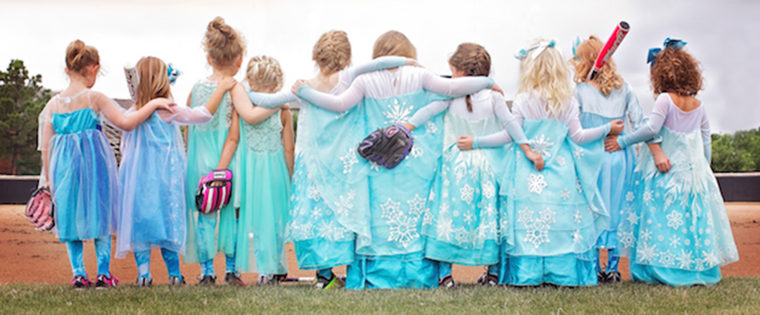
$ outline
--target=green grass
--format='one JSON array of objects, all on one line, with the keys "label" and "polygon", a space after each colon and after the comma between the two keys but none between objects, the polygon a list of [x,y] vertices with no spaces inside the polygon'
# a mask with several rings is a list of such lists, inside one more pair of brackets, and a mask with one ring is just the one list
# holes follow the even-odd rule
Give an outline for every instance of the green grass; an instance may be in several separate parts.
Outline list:
[{"label": "green grass", "polygon": [[502,313],[574,314],[583,313],[607,314],[612,313],[760,313],[760,277],[745,278],[728,278],[711,287],[676,288],[626,282],[620,285],[573,289],[545,287],[520,289],[508,287],[487,288],[469,284],[453,290],[426,290],[318,291],[306,285],[273,287],[256,287],[238,288],[221,285],[210,288],[191,286],[172,290],[160,285],[147,289],[125,285],[116,289],[100,291],[96,290],[73,291],[67,285],[39,284],[12,284],[0,285],[0,308],[3,314],[14,313],[62,313],[71,314],[100,313],[134,313],[143,314],[166,313],[354,313],[425,313],[430,314],[457,313],[461,314]]}]

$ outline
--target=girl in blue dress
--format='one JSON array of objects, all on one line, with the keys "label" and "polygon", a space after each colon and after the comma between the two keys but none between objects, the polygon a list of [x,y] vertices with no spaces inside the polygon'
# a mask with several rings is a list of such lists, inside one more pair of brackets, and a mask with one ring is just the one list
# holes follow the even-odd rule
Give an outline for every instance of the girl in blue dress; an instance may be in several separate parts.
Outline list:
[{"label": "girl in blue dress", "polygon": [[[157,111],[135,129],[122,134],[121,148],[122,156],[119,174],[121,189],[121,208],[115,257],[124,258],[128,251],[133,251],[138,271],[137,286],[151,286],[150,262],[151,248],[159,248],[167,267],[170,286],[181,286],[186,282],[180,272],[179,254],[184,254],[186,237],[185,159],[184,143],[178,124],[194,124],[208,122],[216,110],[224,93],[237,83],[231,78],[226,78],[218,86],[205,106],[190,108],[186,106],[173,106],[173,112]],[[135,106],[129,111],[136,111],[152,102],[172,102],[168,69],[165,63],[156,57],[144,57],[135,65],[139,82],[136,87]]]},{"label": "girl in blue dress", "polygon": [[[531,150],[521,128],[509,111],[503,96],[499,92],[484,89],[473,94],[451,100],[434,102],[416,112],[406,125],[411,131],[447,109],[444,117],[442,154],[428,200],[429,220],[423,220],[422,234],[426,236],[425,257],[439,262],[439,286],[448,288],[456,286],[450,271],[452,263],[475,266],[487,265],[489,270],[478,280],[483,284],[497,284],[500,233],[499,207],[501,202],[498,192],[501,178],[497,175],[503,165],[509,148],[504,145],[513,138],[541,169],[542,157]],[[448,61],[454,78],[469,76],[489,76],[491,64],[490,56],[483,46],[471,43],[462,43]],[[497,132],[504,129],[508,130],[493,137],[474,137],[470,135],[482,136]],[[467,151],[474,148],[482,150]]]},{"label": "girl in blue dress", "polygon": [[545,283],[563,286],[584,286],[597,284],[594,246],[601,232],[608,227],[608,215],[597,186],[598,177],[604,156],[601,138],[608,134],[617,134],[623,129],[623,122],[618,119],[591,129],[583,129],[579,119],[579,108],[569,80],[570,69],[554,45],[555,40],[540,40],[515,54],[520,61],[520,81],[519,91],[513,102],[512,113],[523,128],[531,148],[543,156],[545,162],[543,171],[537,171],[526,157],[513,151],[507,161],[500,191],[507,198],[502,210],[502,220],[509,225],[509,232],[502,236],[500,283],[519,286],[533,286]]},{"label": "girl in blue dress", "polygon": [[643,147],[639,154],[635,171],[636,189],[627,200],[630,214],[620,222],[618,233],[623,255],[629,258],[631,276],[634,281],[665,284],[673,286],[708,285],[717,283],[721,279],[720,267],[738,260],[738,254],[719,187],[710,167],[711,138],[709,124],[704,107],[695,95],[702,89],[702,77],[699,64],[684,48],[685,42],[667,38],[662,49],[656,48],[650,50],[648,62],[652,63],[650,77],[654,93],[658,95],[648,123],[636,132],[606,141],[605,146],[608,151],[618,150],[659,135],[662,139],[662,143]]},{"label": "girl in blue dress", "polygon": [[[431,182],[437,168],[436,160],[440,154],[441,122],[440,118],[414,130],[415,147],[405,161],[391,171],[357,157],[356,146],[365,135],[378,128],[406,121],[420,108],[443,97],[427,91],[456,96],[470,94],[493,85],[493,81],[485,77],[470,77],[454,79],[444,79],[426,70],[415,67],[402,67],[373,72],[357,77],[347,90],[336,96],[316,91],[300,80],[293,87],[293,92],[310,103],[338,113],[354,107],[359,115],[345,126],[352,132],[342,134],[326,133],[324,137],[341,138],[339,145],[333,147],[331,156],[325,154],[322,163],[335,166],[327,169],[337,170],[333,188],[340,195],[337,213],[342,212],[350,206],[355,207],[351,214],[369,229],[369,235],[357,237],[355,261],[348,267],[347,288],[434,288],[438,282],[437,262],[424,258],[424,239],[420,234]],[[390,31],[378,37],[373,50],[373,58],[384,56],[401,56],[416,59],[416,49],[402,33]],[[359,185],[366,179],[367,186]]]},{"label": "girl in blue dress", "polygon": [[[647,121],[636,96],[630,87],[617,72],[615,62],[610,58],[594,80],[586,81],[587,75],[604,43],[594,36],[593,35],[573,48],[574,58],[570,60],[574,67],[575,95],[581,110],[580,119],[583,128],[592,128],[606,124],[615,119],[621,119],[632,122],[626,125],[623,132],[625,134],[638,129]],[[598,183],[602,199],[609,213],[609,225],[601,234],[596,245],[598,252],[607,248],[607,265],[603,267],[601,260],[597,260],[596,269],[599,283],[617,283],[622,279],[618,269],[619,259],[617,233],[617,227],[621,218],[625,218],[623,204],[627,193],[633,191],[633,170],[635,166],[635,154],[633,146],[624,150],[606,154],[603,164]]]},{"label": "girl in blue dress", "polygon": [[119,205],[116,161],[105,136],[101,131],[101,119],[106,119],[123,130],[132,130],[158,108],[169,108],[166,102],[153,102],[132,114],[124,115],[119,105],[103,94],[89,90],[95,83],[100,70],[99,55],[94,47],[86,45],[77,39],[66,48],[66,72],[70,79],[69,86],[49,101],[43,118],[42,153],[43,171],[56,206],[55,223],[60,241],[65,242],[74,277],[71,284],[74,289],[84,289],[91,285],[86,274],[83,261],[83,240],[94,239],[98,265],[96,287],[101,288],[116,286],[119,281],[110,273],[111,236],[116,230]]},{"label": "girl in blue dress", "polygon": [[[275,94],[249,92],[250,100],[258,106],[271,107],[290,102],[299,102],[298,136],[295,143],[295,163],[292,181],[290,208],[290,222],[286,232],[288,240],[293,241],[299,268],[306,270],[316,270],[315,287],[326,289],[342,287],[344,282],[332,272],[333,267],[350,264],[354,261],[356,237],[365,238],[369,236],[369,228],[355,214],[354,207],[359,204],[341,202],[341,193],[333,186],[335,177],[342,174],[345,166],[350,167],[354,155],[353,150],[343,157],[344,162],[336,169],[328,169],[328,164],[322,163],[322,158],[334,155],[333,146],[345,140],[327,136],[333,134],[349,135],[353,134],[351,121],[358,118],[359,110],[350,110],[337,114],[312,105],[298,98],[288,89]],[[346,33],[342,31],[330,31],[322,34],[313,49],[313,59],[319,68],[319,73],[307,82],[317,90],[335,95],[345,91],[354,79],[362,73],[413,64],[415,60],[394,56],[380,57],[364,65],[349,67],[351,60],[351,47]],[[362,184],[353,183],[354,189]]]},{"label": "girl in blue dress", "polygon": [[[209,122],[188,126],[186,195],[187,221],[187,245],[184,259],[185,263],[199,263],[201,267],[201,279],[199,283],[203,285],[215,285],[216,278],[213,262],[217,252],[225,254],[225,282],[235,285],[246,285],[241,279],[235,264],[236,256],[236,247],[241,239],[247,237],[242,233],[238,233],[239,228],[238,224],[242,177],[234,175],[238,172],[235,150],[231,151],[230,162],[222,165],[220,160],[227,135],[232,128],[234,109],[230,93],[224,94],[220,105]],[[213,71],[212,75],[194,84],[187,105],[193,108],[206,105],[218,86],[225,78],[232,77],[239,71],[245,51],[245,43],[240,34],[218,16],[208,24],[204,40],[204,48],[207,54],[207,60]],[[228,168],[233,172],[233,186],[232,201],[220,210],[209,214],[202,214],[195,207],[194,196],[201,177],[213,170]],[[249,107],[252,121],[260,121],[268,117],[273,111],[266,109]],[[245,93],[244,88],[239,83],[231,90]]]}]

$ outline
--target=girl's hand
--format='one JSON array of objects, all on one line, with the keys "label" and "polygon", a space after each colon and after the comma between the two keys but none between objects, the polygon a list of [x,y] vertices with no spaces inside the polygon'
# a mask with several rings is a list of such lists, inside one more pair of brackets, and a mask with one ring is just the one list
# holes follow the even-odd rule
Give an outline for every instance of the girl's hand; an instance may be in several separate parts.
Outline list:
[{"label": "girl's hand", "polygon": [[544,167],[545,162],[544,161],[543,156],[531,150],[532,151],[525,152],[526,157],[533,162],[534,166],[537,171],[542,171]]},{"label": "girl's hand", "polygon": [[624,127],[624,123],[622,120],[618,119],[611,122],[610,123],[610,127],[611,125],[610,131],[608,135],[618,135],[622,132]]},{"label": "girl's hand", "polygon": [[238,82],[232,77],[224,77],[217,81],[218,87],[219,88],[224,91],[230,91]]},{"label": "girl's hand", "polygon": [[150,101],[145,105],[151,106],[156,110],[165,110],[171,113],[175,111],[173,107],[177,105],[176,104],[173,99],[165,98],[155,98]]},{"label": "girl's hand", "polygon": [[503,90],[502,90],[498,84],[494,83],[491,88],[491,90],[495,91],[499,93],[503,96],[504,94]]},{"label": "girl's hand", "polygon": [[404,66],[411,66],[418,67],[422,67],[417,61],[416,59],[407,58],[404,64]]},{"label": "girl's hand", "polygon": [[654,162],[658,169],[661,173],[665,173],[668,172],[671,167],[671,165],[670,161],[665,154],[664,154],[660,152],[656,152],[658,153],[653,153]]},{"label": "girl's hand", "polygon": [[617,142],[617,136],[611,136],[604,140],[604,145],[605,151],[610,152],[614,152],[618,151],[622,149]]},{"label": "girl's hand", "polygon": [[291,90],[292,93],[297,96],[298,94],[298,88],[303,85],[307,85],[307,84],[306,80],[297,80],[292,87]]},{"label": "girl's hand", "polygon": [[458,140],[457,141],[457,147],[462,151],[472,150],[473,149],[474,137],[472,136],[460,136]]}]

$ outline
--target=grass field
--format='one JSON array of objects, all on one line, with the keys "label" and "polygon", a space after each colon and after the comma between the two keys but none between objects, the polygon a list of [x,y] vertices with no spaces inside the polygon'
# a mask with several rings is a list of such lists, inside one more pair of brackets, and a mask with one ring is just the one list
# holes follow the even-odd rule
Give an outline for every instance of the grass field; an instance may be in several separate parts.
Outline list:
[{"label": "grass field", "polygon": [[451,290],[438,289],[434,290],[320,291],[305,285],[273,287],[256,287],[238,288],[221,285],[211,288],[191,286],[172,290],[164,285],[144,289],[125,284],[117,289],[75,291],[64,285],[50,284],[14,284],[0,285],[0,306],[3,314],[16,313],[56,313],[75,314],[98,313],[132,313],[143,314],[166,313],[351,313],[426,313],[430,314],[453,313],[510,313],[567,314],[590,313],[598,314],[619,313],[690,313],[694,314],[715,313],[760,313],[760,277],[725,278],[716,286],[708,287],[676,288],[625,282],[619,285],[572,289],[547,287],[529,288],[496,287],[488,288],[470,284]]}]

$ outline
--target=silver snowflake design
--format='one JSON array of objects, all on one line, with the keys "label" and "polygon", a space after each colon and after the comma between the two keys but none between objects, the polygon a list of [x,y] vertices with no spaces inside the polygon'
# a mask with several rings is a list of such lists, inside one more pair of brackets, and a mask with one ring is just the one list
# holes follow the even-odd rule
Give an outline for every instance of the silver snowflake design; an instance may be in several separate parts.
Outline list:
[{"label": "silver snowflake design", "polygon": [[482,212],[484,217],[488,217],[495,216],[496,214],[496,208],[489,204],[482,208]]},{"label": "silver snowflake design", "polygon": [[574,150],[573,155],[574,153],[574,157],[579,160],[585,155],[585,153],[584,149],[580,148]]},{"label": "silver snowflake design", "polygon": [[648,189],[647,188],[644,192],[643,197],[644,202],[648,205],[650,201],[651,202],[653,200],[652,191]]},{"label": "silver snowflake design", "polygon": [[634,236],[632,232],[628,232],[618,231],[618,238],[621,243],[625,248],[629,248],[633,247],[635,240]]},{"label": "silver snowflake design", "polygon": [[398,216],[394,221],[389,227],[389,234],[388,241],[394,241],[399,243],[405,248],[414,241],[420,237],[417,230],[418,217],[402,216]]},{"label": "silver snowflake design", "polygon": [[321,197],[317,189],[314,185],[310,185],[307,189],[307,197],[310,199],[315,201],[319,201],[321,198]]},{"label": "silver snowflake design", "polygon": [[625,198],[627,202],[632,202],[634,200],[635,196],[633,192],[629,191],[628,193],[627,191]]},{"label": "silver snowflake design", "polygon": [[468,224],[472,223],[472,222],[474,219],[474,215],[470,212],[466,212],[462,215],[464,218],[464,222]]},{"label": "silver snowflake design", "polygon": [[522,210],[518,211],[518,222],[524,224],[522,225],[526,225],[533,221],[533,219],[534,211],[526,208]]},{"label": "silver snowflake design", "polygon": [[563,189],[560,194],[562,199],[565,200],[569,200],[570,198],[570,191]]},{"label": "silver snowflake design", "polygon": [[555,159],[559,166],[564,167],[566,164],[566,159],[564,157],[560,156],[559,156]]},{"label": "silver snowflake design", "polygon": [[545,224],[551,224],[556,222],[555,218],[557,213],[548,208],[545,209],[539,212],[539,221]]},{"label": "silver snowflake design", "polygon": [[489,182],[483,187],[482,191],[483,197],[487,198],[488,199],[493,198],[495,195],[495,187],[493,183]]},{"label": "silver snowflake design", "polygon": [[402,215],[400,208],[400,202],[395,202],[389,197],[386,202],[380,205],[381,211],[381,217],[389,220],[393,220],[398,217]]},{"label": "silver snowflake design", "polygon": [[678,236],[674,235],[670,238],[670,246],[674,248],[677,248],[680,244],[680,239]]},{"label": "silver snowflake design", "polygon": [[399,103],[398,99],[394,99],[393,104],[388,107],[387,110],[382,112],[383,115],[386,119],[385,124],[394,124],[403,122],[408,120],[412,113],[412,108],[406,106],[406,102]]},{"label": "silver snowflake design", "polygon": [[638,222],[640,218],[634,211],[630,211],[626,219],[628,221],[633,225],[636,225]]},{"label": "silver snowflake design", "polygon": [[710,252],[704,251],[702,251],[702,255],[703,257],[702,262],[705,268],[711,268],[716,265],[720,264],[720,260],[711,250]]},{"label": "silver snowflake design", "polygon": [[652,263],[657,256],[656,249],[656,245],[651,245],[645,242],[644,242],[637,248],[636,255],[638,256],[638,260],[645,263]]},{"label": "silver snowflake design", "polygon": [[356,156],[356,151],[352,149],[354,148],[349,148],[347,153],[339,158],[343,164],[343,174],[347,174],[351,172],[352,170],[353,165],[358,163],[358,160]]},{"label": "silver snowflake design", "polygon": [[411,199],[407,201],[410,211],[410,215],[414,216],[418,216],[423,214],[425,210],[426,202],[426,200],[418,195],[419,194],[415,194],[414,198]]},{"label": "silver snowflake design", "polygon": [[574,243],[579,243],[582,241],[583,237],[581,234],[579,229],[577,230],[576,230],[572,233],[570,235],[572,238]]},{"label": "silver snowflake design", "polygon": [[418,158],[422,156],[424,153],[423,149],[419,146],[413,146],[413,147],[409,154],[411,156],[414,158]]},{"label": "silver snowflake design", "polygon": [[579,178],[576,178],[576,190],[580,193],[584,192],[583,191],[583,188]]},{"label": "silver snowflake design", "polygon": [[660,258],[660,263],[664,264],[666,266],[671,266],[675,264],[676,260],[676,255],[675,255],[668,250],[659,254]]},{"label": "silver snowflake design", "polygon": [[495,221],[490,221],[483,223],[479,226],[477,230],[479,239],[492,239],[496,237],[497,229],[497,225]]},{"label": "silver snowflake design", "polygon": [[640,232],[639,239],[645,242],[650,240],[652,237],[652,233],[650,230],[646,229]]},{"label": "silver snowflake design", "polygon": [[453,221],[449,218],[443,218],[438,220],[436,228],[437,233],[437,237],[442,240],[450,241],[451,240],[451,236],[453,233]]},{"label": "silver snowflake design", "polygon": [[534,222],[526,226],[526,235],[524,241],[533,244],[538,249],[541,244],[550,242],[548,236],[548,232],[549,226],[540,222]]},{"label": "silver snowflake design", "polygon": [[687,251],[684,249],[682,249],[680,254],[677,258],[678,264],[679,262],[679,268],[686,269],[690,268],[693,262],[692,253],[691,251]]},{"label": "silver snowflake design", "polygon": [[577,224],[581,224],[582,222],[582,216],[579,210],[577,209],[576,209],[574,214],[573,217],[575,223]]},{"label": "silver snowflake design", "polygon": [[668,226],[676,230],[681,226],[683,225],[683,216],[681,213],[677,212],[675,210],[666,216],[667,220],[668,220],[667,225]]},{"label": "silver snowflake design", "polygon": [[433,121],[428,121],[425,125],[426,130],[431,133],[434,134],[438,132],[438,128],[435,123],[431,122]]},{"label": "silver snowflake design", "polygon": [[460,188],[460,199],[464,201],[468,204],[471,204],[473,200],[474,196],[474,189],[469,184],[465,184],[464,186]]},{"label": "silver snowflake design", "polygon": [[541,174],[530,174],[528,180],[528,189],[529,191],[537,194],[542,194],[543,190],[547,185],[546,181],[544,180],[544,176]]},{"label": "silver snowflake design", "polygon": [[355,206],[353,204],[353,200],[356,195],[356,190],[351,190],[347,193],[339,196],[339,200],[334,202],[334,206],[335,206],[333,210],[335,214],[345,216],[349,214],[351,209]]},{"label": "silver snowflake design", "polygon": [[553,142],[549,141],[551,139],[546,138],[544,134],[541,134],[540,137],[533,138],[529,142],[531,149],[535,152],[542,155],[546,159],[551,156],[551,151],[554,144]]}]

